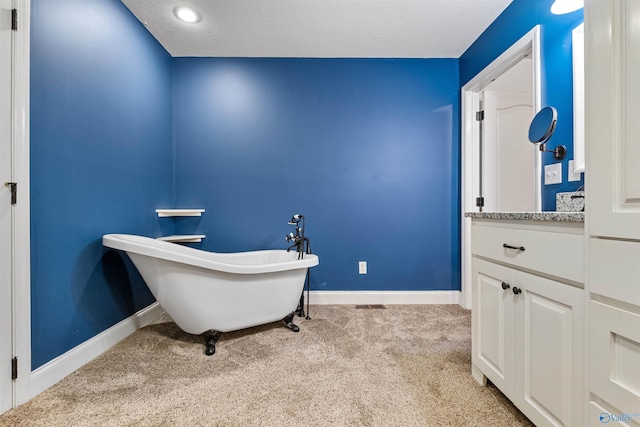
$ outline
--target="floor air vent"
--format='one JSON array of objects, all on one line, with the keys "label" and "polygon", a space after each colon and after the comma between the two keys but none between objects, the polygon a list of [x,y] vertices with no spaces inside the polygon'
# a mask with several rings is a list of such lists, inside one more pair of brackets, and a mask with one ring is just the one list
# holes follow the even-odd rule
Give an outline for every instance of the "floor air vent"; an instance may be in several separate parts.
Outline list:
[{"label": "floor air vent", "polygon": [[385,309],[387,308],[383,305],[379,304],[377,305],[356,305],[355,308],[358,309]]}]

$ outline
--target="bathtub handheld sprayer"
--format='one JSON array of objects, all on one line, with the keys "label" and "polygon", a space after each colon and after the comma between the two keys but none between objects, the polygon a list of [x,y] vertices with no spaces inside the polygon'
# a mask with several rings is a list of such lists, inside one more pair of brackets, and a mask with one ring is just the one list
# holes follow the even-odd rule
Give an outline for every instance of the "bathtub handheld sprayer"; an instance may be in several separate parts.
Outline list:
[{"label": "bathtub handheld sprayer", "polygon": [[[304,235],[305,225],[304,215],[294,214],[288,224],[291,225],[295,225],[295,234],[292,232],[285,236],[286,242],[294,242],[291,246],[287,248],[287,253],[294,247],[298,253],[298,259],[304,259],[304,254],[311,254],[310,239]],[[301,295],[299,304],[295,312],[299,317],[303,317],[307,320],[312,320],[309,316],[309,300],[310,284],[309,271],[307,270],[306,278],[307,294],[307,313],[305,318],[304,306],[304,289]],[[300,222],[302,222],[302,227],[300,227]]]}]

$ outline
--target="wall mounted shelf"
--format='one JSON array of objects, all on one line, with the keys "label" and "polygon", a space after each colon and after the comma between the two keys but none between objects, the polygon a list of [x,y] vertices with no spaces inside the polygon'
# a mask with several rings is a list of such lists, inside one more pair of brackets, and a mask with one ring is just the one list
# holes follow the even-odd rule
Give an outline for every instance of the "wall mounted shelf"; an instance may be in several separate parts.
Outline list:
[{"label": "wall mounted shelf", "polygon": [[199,243],[207,236],[203,235],[169,235],[171,236],[158,237],[157,240],[159,240],[176,243]]},{"label": "wall mounted shelf", "polygon": [[203,209],[156,209],[156,214],[157,212],[158,217],[177,217],[181,216],[186,217],[184,216],[196,217],[200,216],[206,211]]},{"label": "wall mounted shelf", "polygon": [[[159,218],[166,217],[200,217],[205,211],[205,209],[156,209],[156,212]],[[205,235],[197,234],[193,234],[189,235],[171,235],[156,238],[159,240],[176,243],[200,243],[205,237]]]}]

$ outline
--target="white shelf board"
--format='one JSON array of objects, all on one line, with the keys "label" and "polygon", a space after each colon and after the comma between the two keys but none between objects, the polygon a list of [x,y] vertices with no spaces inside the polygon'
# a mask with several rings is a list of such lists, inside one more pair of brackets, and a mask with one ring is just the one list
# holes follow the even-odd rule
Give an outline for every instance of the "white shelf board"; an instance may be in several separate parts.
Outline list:
[{"label": "white shelf board", "polygon": [[203,235],[169,235],[171,236],[158,237],[157,240],[168,241],[166,242],[183,243],[198,243],[207,236]]},{"label": "white shelf board", "polygon": [[187,216],[201,216],[205,209],[156,209],[156,214],[157,212],[158,217],[166,217]]}]

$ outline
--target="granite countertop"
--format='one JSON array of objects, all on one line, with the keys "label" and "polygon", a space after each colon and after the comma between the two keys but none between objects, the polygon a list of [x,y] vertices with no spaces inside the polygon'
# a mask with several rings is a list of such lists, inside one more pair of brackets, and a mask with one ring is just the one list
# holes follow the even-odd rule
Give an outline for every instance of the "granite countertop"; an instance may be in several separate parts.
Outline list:
[{"label": "granite countertop", "polygon": [[503,220],[523,220],[546,221],[569,222],[584,222],[584,212],[557,212],[552,212],[466,212],[464,217]]}]

